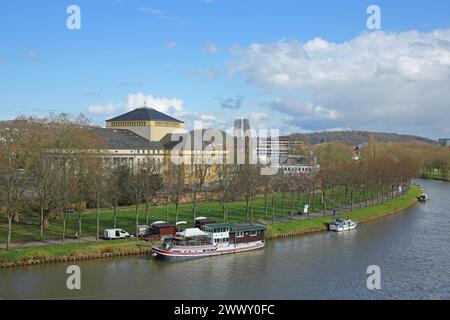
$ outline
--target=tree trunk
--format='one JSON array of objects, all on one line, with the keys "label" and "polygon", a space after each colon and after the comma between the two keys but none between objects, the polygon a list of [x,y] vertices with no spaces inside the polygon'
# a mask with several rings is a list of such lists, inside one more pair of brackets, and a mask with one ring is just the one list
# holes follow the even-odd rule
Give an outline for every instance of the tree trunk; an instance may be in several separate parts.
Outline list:
[{"label": "tree trunk", "polygon": [[353,211],[353,195],[354,191],[352,187],[351,189],[350,200],[350,211]]},{"label": "tree trunk", "polygon": [[264,204],[265,216],[266,218],[268,214],[267,201],[267,193],[266,191],[264,196],[265,198],[264,202],[265,200]]},{"label": "tree trunk", "polygon": [[43,238],[44,228],[44,208],[42,204],[41,203],[40,210],[40,237]]},{"label": "tree trunk", "polygon": [[149,224],[149,203],[147,199],[146,198],[145,214],[145,222],[148,227]]},{"label": "tree trunk", "polygon": [[62,238],[62,245],[66,244],[65,243],[66,226],[66,216],[67,215],[63,214],[63,223]]},{"label": "tree trunk", "polygon": [[6,248],[9,249],[10,247],[12,231],[12,216],[10,213],[8,216],[8,232]]},{"label": "tree trunk", "polygon": [[78,220],[78,233],[77,238],[80,239],[81,239],[82,233],[82,213],[80,210]]},{"label": "tree trunk", "polygon": [[100,222],[99,207],[99,203],[97,200],[96,205],[96,241],[99,241],[100,235]]},{"label": "tree trunk", "polygon": [[169,200],[170,199],[166,198],[166,222],[169,223]]},{"label": "tree trunk", "polygon": [[136,232],[135,234],[137,238],[139,235],[139,214],[138,209],[139,211],[139,203],[136,203],[135,210],[135,221]]},{"label": "tree trunk", "polygon": [[195,225],[196,213],[197,191],[194,191],[193,200],[193,204],[192,211],[193,221]]},{"label": "tree trunk", "polygon": [[293,191],[291,194],[291,206],[290,215],[291,221],[293,221],[293,217],[294,203],[294,198],[295,194]]},{"label": "tree trunk", "polygon": [[274,224],[275,222],[275,197],[273,197],[272,200],[272,220]]},{"label": "tree trunk", "polygon": [[115,229],[117,226],[117,203],[115,203],[113,207],[113,223]]},{"label": "tree trunk", "polygon": [[249,222],[249,200],[247,196],[246,199],[246,221]]}]

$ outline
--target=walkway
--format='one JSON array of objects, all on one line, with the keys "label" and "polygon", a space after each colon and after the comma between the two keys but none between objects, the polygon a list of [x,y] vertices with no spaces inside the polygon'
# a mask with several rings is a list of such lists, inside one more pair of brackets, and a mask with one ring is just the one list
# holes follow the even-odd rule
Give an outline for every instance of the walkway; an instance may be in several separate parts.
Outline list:
[{"label": "walkway", "polygon": [[[396,198],[404,194],[408,190],[405,190],[401,193],[395,190],[394,196],[390,195],[385,195],[365,201],[360,202],[356,203],[353,203],[353,205],[347,204],[339,208],[336,208],[336,215],[342,213],[349,212],[363,208],[374,206],[383,201],[392,200],[390,199]],[[328,209],[324,211],[324,210],[314,212],[310,212],[309,216],[307,215],[301,215],[295,214],[292,218],[289,216],[283,217],[279,217],[275,218],[275,222],[288,222],[294,220],[307,220],[311,218],[314,218],[328,216],[333,216],[333,209]],[[289,214],[290,208],[287,209],[285,214]]]},{"label": "walkway", "polygon": [[[33,241],[14,242],[10,244],[10,248],[16,248],[35,247],[51,245],[60,245],[61,243],[61,239],[51,239],[53,240]],[[79,243],[92,242],[96,241],[96,237],[84,237],[79,239],[67,238],[65,240],[65,244],[74,243]],[[0,245],[0,249],[6,249],[6,245],[5,243],[1,243]],[[105,241],[101,239],[100,239],[99,241]]]}]

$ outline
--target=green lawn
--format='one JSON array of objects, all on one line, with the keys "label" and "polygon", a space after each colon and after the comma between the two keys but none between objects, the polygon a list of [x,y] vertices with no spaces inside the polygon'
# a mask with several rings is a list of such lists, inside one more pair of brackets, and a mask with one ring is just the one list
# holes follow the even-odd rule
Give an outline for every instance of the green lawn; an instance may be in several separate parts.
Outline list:
[{"label": "green lawn", "polygon": [[[12,234],[12,242],[42,240],[39,236],[40,232],[40,228],[39,224],[40,220],[39,214],[35,213],[21,214],[20,224],[14,224]],[[135,229],[135,210],[133,205],[126,207],[121,207],[117,215],[117,226],[133,233]],[[206,216],[219,222],[223,221],[222,208],[216,200],[215,202],[207,202],[198,204],[196,216]],[[82,221],[82,237],[93,236],[96,234],[96,219],[95,210],[88,210],[83,214]],[[229,223],[246,222],[245,202],[229,203]],[[282,204],[282,199],[281,195],[277,196],[275,206],[275,217],[288,217],[291,207],[291,194],[286,192],[284,210]],[[56,219],[52,219],[49,226],[45,231],[44,239],[60,239],[62,232],[62,222]],[[73,214],[68,214],[66,225],[66,237],[70,238],[75,236],[75,234],[78,230],[78,213]],[[101,232],[106,228],[111,228],[113,225],[113,213],[111,209],[102,209],[100,215],[100,228]],[[255,200],[254,205],[253,216],[255,221],[260,221],[265,218],[264,201],[264,197],[260,197]],[[190,225],[193,221],[191,204],[185,204],[180,206],[180,210],[179,221],[187,221]],[[165,207],[152,207],[149,214],[150,222],[160,220],[166,220]],[[5,218],[0,216],[0,242],[6,242],[8,226]],[[337,194],[340,192],[341,205],[350,201],[348,194],[346,200],[344,190],[334,190],[334,197],[337,199]],[[300,203],[300,209],[307,200],[306,195],[301,195],[300,202],[295,194],[294,201],[294,211],[297,212],[297,203]],[[139,218],[140,224],[145,224],[145,207],[141,206],[139,212]],[[169,206],[169,222],[175,222],[175,210],[174,206]],[[323,210],[319,197],[315,197],[314,206],[315,211],[319,211]],[[327,203],[327,209],[335,208],[338,204],[336,199],[334,203],[329,200]],[[268,199],[268,215],[272,214],[270,199]],[[327,198],[331,198],[331,190]],[[355,196],[354,203],[359,199]]]},{"label": "green lawn", "polygon": [[[417,197],[423,192],[418,186],[412,186],[406,194],[396,199],[390,200],[382,204],[352,211],[337,215],[338,218],[343,218],[350,219],[354,221],[363,222],[379,217],[381,217],[386,214],[406,207],[417,201]],[[326,223],[333,221],[332,217],[321,217],[319,218],[313,218],[309,220],[297,221],[282,223],[272,224],[268,226],[268,237],[275,237],[293,233],[317,229],[321,229],[326,230]]]}]

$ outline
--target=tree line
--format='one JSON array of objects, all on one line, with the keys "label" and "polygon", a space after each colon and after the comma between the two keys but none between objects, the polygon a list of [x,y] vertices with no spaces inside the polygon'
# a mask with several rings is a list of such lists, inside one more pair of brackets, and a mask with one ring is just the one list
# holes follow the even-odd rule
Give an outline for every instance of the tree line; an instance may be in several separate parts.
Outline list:
[{"label": "tree line", "polygon": [[[249,164],[214,164],[207,161],[195,161],[189,166],[167,162],[162,163],[150,157],[133,165],[106,166],[99,151],[107,149],[105,142],[98,138],[88,120],[83,115],[73,118],[64,113],[43,118],[19,118],[0,129],[0,212],[8,221],[7,248],[10,244],[13,224],[19,222],[21,213],[31,211],[40,213],[40,237],[43,238],[51,219],[58,218],[62,225],[61,242],[65,242],[67,214],[73,212],[78,215],[78,237],[82,237],[83,215],[88,207],[96,210],[96,239],[100,239],[100,208],[111,207],[113,212],[113,228],[117,227],[117,209],[123,205],[134,205],[136,234],[138,234],[140,205],[145,205],[145,225],[149,224],[149,212],[154,202],[163,200],[167,222],[171,205],[175,211],[175,223],[179,221],[181,203],[190,202],[192,206],[192,222],[196,218],[199,200],[217,201],[221,209],[224,221],[229,221],[230,203],[239,200],[244,202],[245,221],[254,221],[255,201],[257,197],[264,197],[264,219],[275,222],[276,211],[291,217],[302,209],[304,196],[312,211],[327,211],[326,202],[337,208],[348,202],[353,210],[354,204],[368,203],[375,204],[392,198],[397,187],[401,185],[407,185],[410,180],[418,176],[421,163],[410,157],[386,153],[374,142],[367,149],[367,153],[360,162],[351,161],[350,149],[339,144],[328,144],[321,150],[314,150],[320,157],[321,170],[316,174],[303,174],[287,175],[280,172],[273,176],[261,175],[260,166]],[[276,207],[276,202],[281,198],[281,208]],[[322,207],[315,207],[318,198]]]}]

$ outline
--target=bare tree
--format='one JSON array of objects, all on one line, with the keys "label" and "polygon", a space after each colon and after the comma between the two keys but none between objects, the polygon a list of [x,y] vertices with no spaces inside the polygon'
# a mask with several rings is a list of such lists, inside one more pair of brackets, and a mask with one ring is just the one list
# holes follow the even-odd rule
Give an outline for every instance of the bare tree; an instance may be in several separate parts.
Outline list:
[{"label": "bare tree", "polygon": [[108,172],[108,178],[107,176],[108,184],[108,191],[109,199],[112,205],[113,211],[113,227],[116,228],[117,226],[117,211],[120,203],[123,199],[127,199],[130,192],[131,172],[129,165],[118,165],[117,167],[111,168]]},{"label": "bare tree", "polygon": [[23,133],[17,126],[0,131],[0,210],[5,212],[8,222],[7,250],[10,246],[12,230],[12,218],[16,215],[24,208],[24,191],[26,183],[26,173],[24,169],[24,153],[22,137],[23,139]]},{"label": "bare tree", "polygon": [[146,225],[150,224],[149,223],[149,205],[152,197],[156,195],[156,193],[162,188],[161,168],[160,164],[154,159],[145,158],[141,166],[141,173],[143,177],[144,187],[145,209],[145,217]]},{"label": "bare tree", "polygon": [[166,181],[171,202],[175,205],[175,223],[178,223],[179,213],[179,207],[181,199],[184,193],[186,184],[185,169],[185,165],[182,163],[179,164],[169,163],[169,170],[168,175]]},{"label": "bare tree", "polygon": [[194,183],[192,185],[193,190],[192,191],[192,213],[194,224],[196,217],[196,212],[198,201],[198,193],[201,192],[206,181],[207,176],[211,169],[211,165],[202,154],[201,158],[197,158],[193,165],[191,166],[191,170],[193,170],[194,179]]},{"label": "bare tree", "polygon": [[217,189],[221,194],[217,200],[222,208],[224,222],[228,222],[228,216],[230,196],[232,192],[232,188],[236,185],[236,165],[226,164],[215,164],[215,171],[217,178]]}]

